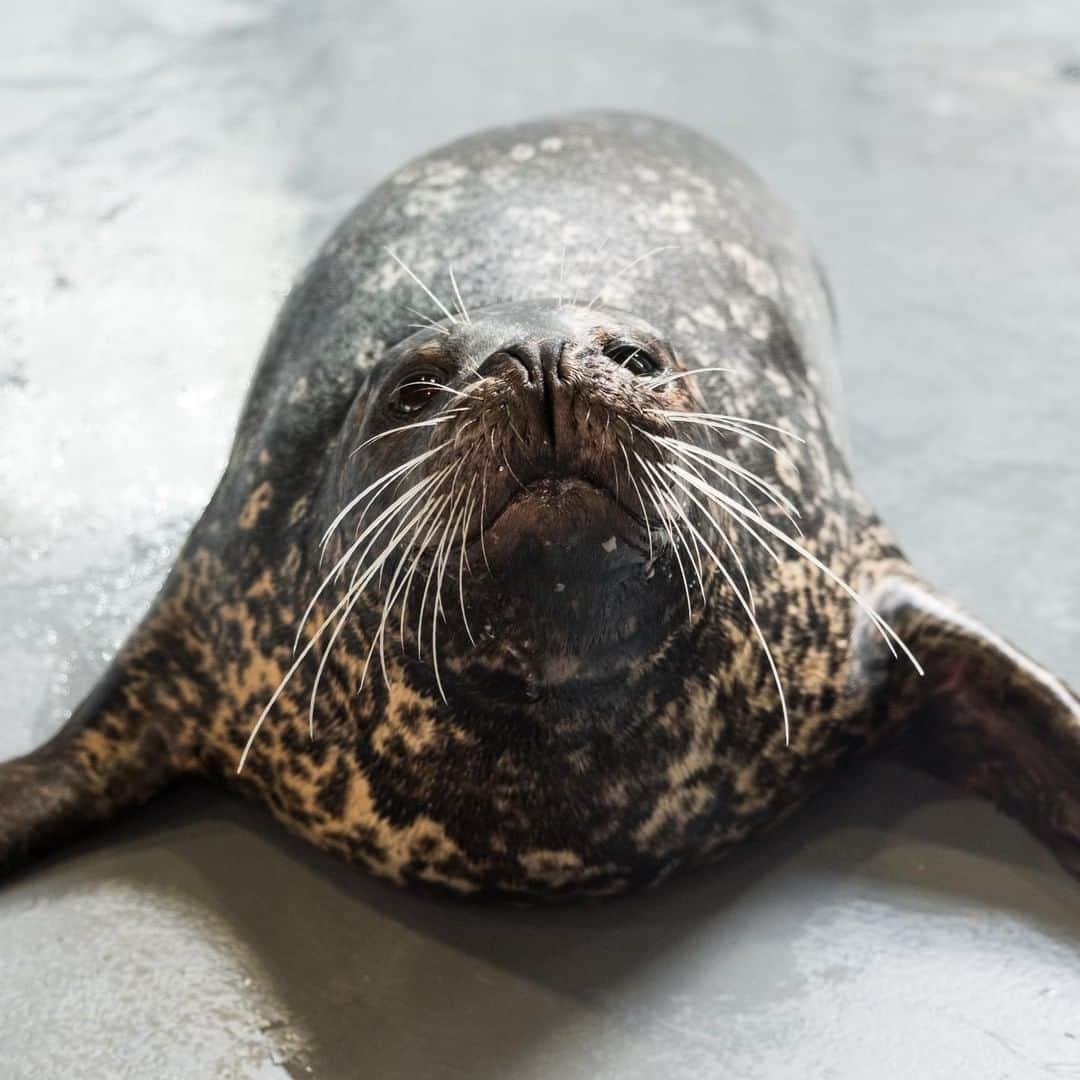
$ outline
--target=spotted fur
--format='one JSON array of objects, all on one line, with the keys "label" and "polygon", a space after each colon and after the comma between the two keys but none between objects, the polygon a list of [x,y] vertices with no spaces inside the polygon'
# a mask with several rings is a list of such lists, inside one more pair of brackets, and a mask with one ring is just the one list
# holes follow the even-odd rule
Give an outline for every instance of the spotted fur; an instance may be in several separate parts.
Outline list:
[{"label": "spotted fur", "polygon": [[[820,272],[798,233],[756,176],[712,143],[675,125],[643,117],[604,113],[489,131],[438,150],[400,170],[360,204],[332,235],[287,300],[258,366],[225,475],[147,617],[63,731],[41,750],[0,767],[0,864],[10,866],[149,797],[176,776],[202,774],[259,800],[301,837],[395,881],[471,893],[553,897],[622,892],[714,858],[793,811],[848,761],[897,736],[923,764],[1004,802],[1075,866],[1080,838],[1080,707],[1071,690],[925,588],[851,482],[840,425],[831,307]],[[470,564],[469,591],[478,634],[470,640],[448,599],[440,644],[447,691],[411,627],[386,650],[387,673],[364,667],[379,623],[381,579],[346,622],[326,662],[309,733],[309,698],[322,644],[287,682],[240,762],[254,725],[291,667],[296,626],[327,570],[359,526],[347,516],[320,565],[319,538],[340,507],[382,471],[444,438],[436,427],[365,442],[389,430],[380,404],[402,370],[419,357],[453,358],[455,381],[520,341],[572,387],[547,419],[552,433],[573,432],[576,469],[619,482],[614,428],[652,461],[657,458],[644,433],[672,430],[652,406],[739,414],[802,436],[784,458],[741,436],[728,441],[732,456],[796,504],[806,549],[872,601],[928,667],[925,680],[888,648],[861,610],[808,560],[778,545],[779,562],[732,530],[787,696],[791,735],[785,735],[775,683],[728,583],[709,567],[693,584],[705,598],[687,617],[672,555],[633,555],[610,588],[556,560],[513,569],[531,586],[521,593]],[[495,364],[445,432],[449,444],[424,467],[528,469],[540,453],[521,373]],[[729,368],[647,391],[604,358],[604,349],[626,329],[655,336],[671,370]],[[447,319],[408,272],[448,295],[451,263],[473,321]],[[315,604],[302,644],[343,595],[338,581]],[[554,361],[540,355],[553,332],[562,350]],[[788,526],[773,505],[760,511],[780,529]],[[417,331],[415,309],[434,325]]]}]

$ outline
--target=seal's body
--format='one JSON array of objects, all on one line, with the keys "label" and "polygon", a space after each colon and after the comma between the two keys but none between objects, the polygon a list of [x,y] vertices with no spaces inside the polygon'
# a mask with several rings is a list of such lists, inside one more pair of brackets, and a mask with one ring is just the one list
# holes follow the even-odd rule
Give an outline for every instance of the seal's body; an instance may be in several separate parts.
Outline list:
[{"label": "seal's body", "polygon": [[475,892],[544,896],[613,893],[711,858],[800,805],[843,762],[888,738],[932,769],[992,796],[1027,822],[1075,869],[1080,851],[1080,705],[1066,686],[924,587],[853,486],[843,453],[829,294],[807,247],[758,179],[718,147],[685,129],[650,118],[603,114],[486,132],[435,152],[393,175],[339,226],[285,304],[255,375],[225,476],[150,612],[95,690],[52,743],[0,769],[0,861],[11,866],[59,839],[142,801],[178,775],[206,774],[257,796],[294,831],[389,878]]}]

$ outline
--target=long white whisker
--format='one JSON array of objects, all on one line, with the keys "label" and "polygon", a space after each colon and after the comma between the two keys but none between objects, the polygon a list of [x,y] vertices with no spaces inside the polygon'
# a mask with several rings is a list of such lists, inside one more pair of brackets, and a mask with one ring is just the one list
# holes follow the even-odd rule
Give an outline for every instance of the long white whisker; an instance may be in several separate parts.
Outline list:
[{"label": "long white whisker", "polygon": [[450,493],[452,500],[447,513],[447,520],[437,546],[425,581],[425,585],[421,597],[421,604],[417,624],[417,656],[422,658],[422,627],[424,611],[432,582],[442,553],[442,549],[451,526],[461,494],[460,490],[455,491],[455,484]]},{"label": "long white whisker", "polygon": [[415,308],[408,305],[402,305],[404,309],[424,320],[425,324],[421,325],[415,324],[409,324],[422,329],[433,329],[439,332],[445,336],[450,336],[450,331],[445,327],[425,313]]},{"label": "long white whisker", "polygon": [[[635,457],[653,480],[656,493],[683,519],[688,520],[683,509],[671,492],[670,487],[655,468],[635,453]],[[704,575],[700,557],[700,550],[697,539],[692,536],[695,551],[691,552],[689,545],[683,542],[696,574],[703,605],[707,604],[707,598],[704,586]],[[682,530],[673,517],[672,521],[682,537]]]},{"label": "long white whisker", "polygon": [[[429,499],[436,494],[446,481],[453,478],[460,469],[460,463],[454,466],[447,466],[440,470],[432,476],[433,483],[427,485],[404,507],[400,508],[399,513],[413,509],[420,499],[421,495]],[[377,533],[369,542],[367,547],[357,560],[357,564],[353,572],[349,587],[351,589],[362,574],[365,573],[364,564],[377,538]]]},{"label": "long white whisker", "polygon": [[439,564],[433,601],[431,641],[433,670],[438,688],[443,701],[447,701],[438,666],[437,641],[437,632],[439,616],[444,613],[442,602],[442,593],[445,574],[452,551],[457,519],[451,514],[449,530]]},{"label": "long white whisker", "polygon": [[486,511],[487,475],[489,460],[485,456],[481,485],[480,528],[480,538],[481,550],[485,565],[490,576],[491,570],[486,549],[486,542],[485,538],[486,530]]},{"label": "long white whisker", "polygon": [[401,650],[405,650],[405,636],[408,601],[411,590],[411,584],[424,553],[440,524],[440,516],[443,509],[449,501],[450,493],[438,497],[437,503],[437,512],[432,519],[427,532],[417,549],[408,571],[404,584],[400,610],[399,639]]},{"label": "long white whisker", "polygon": [[463,623],[465,629],[471,643],[475,646],[476,643],[467,619],[464,596],[463,581],[466,556],[466,548],[468,528],[472,520],[473,506],[473,499],[472,490],[476,477],[474,473],[470,486],[465,509],[462,514],[461,539],[459,565],[459,600]]},{"label": "long white whisker", "polygon": [[385,247],[384,249],[444,313],[451,322],[455,323],[459,321],[432,291],[403,261],[391,248]]},{"label": "long white whisker", "polygon": [[690,456],[704,464],[719,477],[719,470],[727,470],[744,479],[754,488],[762,493],[776,506],[788,516],[797,531],[801,531],[793,518],[801,516],[798,507],[780,491],[747,468],[710,449],[686,441],[664,436],[655,436],[645,433],[653,441],[682,456]]},{"label": "long white whisker", "polygon": [[389,436],[410,430],[435,426],[448,421],[461,414],[465,410],[460,408],[442,410],[436,417],[399,426],[374,435],[360,444],[350,452],[350,458],[369,445]]},{"label": "long white whisker", "polygon": [[670,423],[677,423],[689,424],[717,431],[732,433],[748,439],[770,450],[773,454],[786,460],[797,473],[798,469],[796,464],[786,452],[755,432],[728,422],[694,417],[684,413],[672,413],[663,417]]},{"label": "long white whisker", "polygon": [[417,632],[418,657],[422,655],[422,626],[427,597],[433,580],[437,581],[433,602],[431,638],[433,669],[437,687],[441,698],[446,702],[446,697],[438,667],[437,654],[437,622],[440,611],[442,575],[445,568],[443,552],[449,537],[453,535],[456,509],[462,493],[459,489],[455,494],[452,487],[451,492],[453,497],[447,516],[447,520],[434,554],[425,582],[418,619]]},{"label": "long white whisker", "polygon": [[616,435],[616,440],[624,458],[629,479],[637,494],[645,523],[649,552],[649,558],[650,564],[654,557],[654,550],[652,536],[652,530],[641,489],[634,474],[625,446]]},{"label": "long white whisker", "polygon": [[385,632],[387,623],[395,601],[408,582],[405,578],[400,585],[395,585],[424,526],[437,515],[441,506],[439,500],[434,500],[413,519],[415,523],[411,538],[404,548],[388,587],[378,628],[370,646],[361,675],[359,686],[363,687],[374,650],[377,644],[379,650],[380,666],[385,686],[389,687],[389,678],[386,666],[385,651]]},{"label": "long white whisker", "polygon": [[461,295],[452,264],[449,267],[449,275],[457,306],[464,320],[467,324],[471,324],[471,320]]},{"label": "long white whisker", "polygon": [[[448,386],[435,383],[429,380],[421,380],[403,383],[398,386],[398,389],[403,389],[408,387],[421,386],[432,389],[432,393],[443,392],[469,399],[475,399],[477,395]],[[460,410],[455,410],[455,415],[460,414]]]},{"label": "long white whisker", "polygon": [[449,444],[445,442],[422,453],[395,467],[368,485],[348,502],[345,506],[335,517],[325,531],[320,541],[320,547],[325,547],[332,535],[352,510],[369,495],[373,498],[396,478],[410,472]]},{"label": "long white whisker", "polygon": [[709,421],[725,424],[732,424],[737,426],[762,428],[776,432],[801,444],[805,444],[806,440],[802,437],[779,426],[762,421],[724,414],[692,412],[685,412],[673,410],[663,410],[664,415],[669,418],[675,417],[694,420]]},{"label": "long white whisker", "polygon": [[366,587],[376,573],[381,571],[386,561],[400,542],[409,532],[416,518],[413,518],[396,532],[384,548],[382,553],[362,575],[358,577],[358,573],[363,564],[363,556],[346,593],[351,599],[340,616],[336,627],[327,644],[317,669],[311,692],[308,711],[309,727],[309,738],[314,738],[314,717],[315,705],[324,670],[339,636],[356,604],[361,598]]},{"label": "long white whisker", "polygon": [[317,629],[303,650],[288,670],[253,727],[240,758],[237,770],[238,775],[242,770],[251,748],[267,716],[294,674],[337,613],[347,604],[350,597],[346,594]]},{"label": "long white whisker", "polygon": [[752,587],[745,565],[733,542],[708,508],[677,476],[673,476],[669,473],[671,480],[694,504],[711,524],[737,565],[746,588],[746,595],[750,608],[756,612],[756,603],[754,599]]},{"label": "long white whisker", "polygon": [[678,465],[668,465],[669,469],[675,471],[710,500],[719,502],[744,521],[749,518],[813,565],[844,591],[864,612],[872,621],[895,657],[897,653],[894,644],[900,648],[919,674],[923,674],[922,667],[898,634],[870,605],[858,592],[840,578],[826,565],[803,546],[760,515],[752,515],[736,501],[720,493],[711,485],[703,483],[700,479]]},{"label": "long white whisker", "polygon": [[441,470],[412,486],[385,509],[356,538],[323,580],[308,605],[299,623],[293,649],[297,649],[306,622],[319,598],[332,581],[339,576],[349,561],[368,536],[373,534],[371,543],[380,534],[392,518],[398,513],[411,501],[419,497],[445,470]]},{"label": "long white whisker", "polygon": [[[693,608],[688,580],[685,571],[679,551],[679,543],[672,529],[672,522],[668,513],[664,510],[650,486],[647,482],[645,488],[668,535],[684,587],[688,611],[688,623],[693,621]],[[681,532],[675,526],[681,539]]]},{"label": "long white whisker", "polygon": [[678,372],[653,379],[647,383],[649,389],[655,389],[668,383],[687,378],[696,377],[710,373],[723,373],[734,374],[736,369],[716,366],[710,366],[686,371]]},{"label": "long white whisker", "polygon": [[729,477],[724,474],[724,468],[742,477],[754,488],[762,491],[783,515],[796,532],[801,536],[802,531],[794,515],[798,515],[799,511],[792,503],[751,472],[738,465],[693,444],[671,439],[659,439],[650,435],[651,440],[674,454],[685,464],[696,472],[699,465],[709,470],[719,480],[734,490],[754,513],[760,512],[758,507],[748,495]]},{"label": "long white whisker", "polygon": [[663,251],[674,249],[677,245],[669,244],[656,247],[634,259],[609,278],[596,295],[586,306],[591,309],[600,299],[609,287],[617,280],[642,262]]},{"label": "long white whisker", "polygon": [[[725,579],[747,616],[764,652],[776,685],[780,701],[785,737],[785,745],[790,745],[790,724],[787,704],[780,675],[773,654],[757,620],[755,611],[742,596],[726,566],[711,549],[707,549],[718,569]],[[690,528],[697,532],[696,528],[691,523]]]}]

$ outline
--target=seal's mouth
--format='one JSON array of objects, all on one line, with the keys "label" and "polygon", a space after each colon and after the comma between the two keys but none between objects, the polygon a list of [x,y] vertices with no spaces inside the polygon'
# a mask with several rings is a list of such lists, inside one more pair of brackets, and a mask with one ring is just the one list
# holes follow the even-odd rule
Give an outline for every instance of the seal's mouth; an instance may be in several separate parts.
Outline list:
[{"label": "seal's mouth", "polygon": [[618,552],[645,555],[650,549],[648,528],[643,518],[623,501],[622,492],[617,493],[603,483],[587,475],[549,475],[514,484],[495,508],[489,507],[483,523],[478,523],[469,547],[482,547],[488,558],[507,555],[522,547],[540,547],[558,555],[593,555],[606,562]]}]

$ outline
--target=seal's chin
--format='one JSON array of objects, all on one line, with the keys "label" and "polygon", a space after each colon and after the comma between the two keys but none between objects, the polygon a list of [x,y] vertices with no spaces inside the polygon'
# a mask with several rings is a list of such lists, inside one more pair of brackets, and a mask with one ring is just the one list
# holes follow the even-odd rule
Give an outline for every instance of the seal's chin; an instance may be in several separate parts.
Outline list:
[{"label": "seal's chin", "polygon": [[475,632],[467,644],[460,636],[455,673],[463,687],[490,703],[575,708],[615,680],[624,682],[627,671],[655,650],[666,625],[667,596],[650,554],[649,537],[642,522],[622,505],[614,492],[584,477],[548,477],[520,485],[505,501],[467,555],[476,569],[468,595],[469,617]]}]

